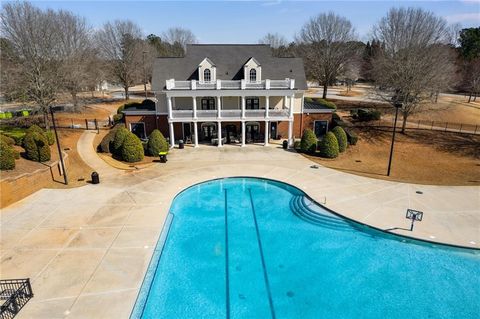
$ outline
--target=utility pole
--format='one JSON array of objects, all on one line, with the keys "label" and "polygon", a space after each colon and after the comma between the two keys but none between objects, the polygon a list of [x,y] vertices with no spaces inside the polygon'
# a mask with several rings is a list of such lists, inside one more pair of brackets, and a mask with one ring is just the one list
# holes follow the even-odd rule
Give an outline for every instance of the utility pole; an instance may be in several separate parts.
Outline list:
[{"label": "utility pole", "polygon": [[57,145],[59,156],[63,173],[65,186],[66,185],[68,185],[68,181],[67,174],[64,163],[63,156],[60,144],[60,140],[59,139],[54,116],[54,112],[52,106],[50,106],[50,111],[52,119]]}]

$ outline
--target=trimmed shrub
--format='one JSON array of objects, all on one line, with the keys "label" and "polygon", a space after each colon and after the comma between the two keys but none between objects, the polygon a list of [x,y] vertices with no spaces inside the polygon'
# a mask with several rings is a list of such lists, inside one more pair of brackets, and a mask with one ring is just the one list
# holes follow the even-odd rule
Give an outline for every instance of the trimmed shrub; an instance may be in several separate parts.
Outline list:
[{"label": "trimmed shrub", "polygon": [[121,150],[122,159],[127,162],[137,162],[143,160],[144,156],[144,150],[141,142],[139,138],[133,133],[129,132],[125,138]]},{"label": "trimmed shrub", "polygon": [[37,132],[43,135],[45,134],[45,132],[42,128],[37,125],[33,124],[35,125],[31,125],[26,131],[27,135],[30,132]]},{"label": "trimmed shrub", "polygon": [[348,145],[347,138],[347,136],[344,130],[341,126],[337,126],[332,129],[332,133],[334,134],[337,139],[339,147],[339,152],[344,152],[346,149]]},{"label": "trimmed shrub", "polygon": [[327,133],[320,142],[320,156],[327,158],[336,158],[339,154],[339,145],[336,136],[331,132],[327,132]]},{"label": "trimmed shrub", "polygon": [[124,115],[125,114],[115,114],[114,113],[113,118],[114,123],[118,123],[123,121]]},{"label": "trimmed shrub", "polygon": [[47,140],[49,145],[51,145],[55,144],[55,135],[53,131],[52,130],[48,130],[45,132],[45,136]]},{"label": "trimmed shrub", "polygon": [[115,133],[114,139],[112,144],[113,148],[114,149],[110,149],[110,150],[114,155],[121,156],[122,152],[122,146],[124,142],[125,139],[130,132],[129,130],[124,127],[120,127]]},{"label": "trimmed shrub", "polygon": [[2,139],[0,141],[0,170],[10,170],[15,168],[15,151],[12,146],[8,144]]},{"label": "trimmed shrub", "polygon": [[122,104],[122,105],[118,107],[117,112],[117,114],[122,114],[123,111],[125,107],[125,104]]},{"label": "trimmed shrub", "polygon": [[30,131],[32,132],[27,133],[24,139],[23,145],[26,152],[26,157],[31,160],[40,162],[44,162],[50,160],[51,158],[50,148],[47,140],[45,136],[35,131]]},{"label": "trimmed shrub", "polygon": [[369,121],[380,120],[381,118],[381,112],[377,110],[363,109],[359,109],[355,110],[351,111],[352,118],[357,120],[360,121]]},{"label": "trimmed shrub", "polygon": [[294,143],[294,149],[296,150],[300,150],[301,142],[302,141],[296,140]]},{"label": "trimmed shrub", "polygon": [[313,101],[318,104],[320,104],[330,109],[336,110],[337,109],[336,104],[330,101],[324,100],[326,99],[318,98],[314,98]]},{"label": "trimmed shrub", "polygon": [[317,141],[318,141],[314,133],[311,129],[305,129],[301,140],[300,147],[301,151],[306,152],[314,153],[316,151]]},{"label": "trimmed shrub", "polygon": [[0,137],[1,141],[5,143],[10,146],[14,145],[15,144],[15,140],[12,138],[3,134],[1,134]]},{"label": "trimmed shrub", "polygon": [[115,138],[116,131],[118,130],[118,127],[113,127],[103,138],[99,145],[98,144],[97,151],[99,152],[108,153],[112,152],[113,148],[113,142]]},{"label": "trimmed shrub", "polygon": [[146,147],[148,154],[154,156],[158,156],[160,151],[161,152],[168,152],[169,147],[167,142],[165,138],[161,132],[157,129],[153,130],[149,137],[149,139]]},{"label": "trimmed shrub", "polygon": [[345,132],[347,136],[348,143],[351,145],[356,145],[356,144],[358,140],[358,135],[353,131],[349,129],[345,129]]}]

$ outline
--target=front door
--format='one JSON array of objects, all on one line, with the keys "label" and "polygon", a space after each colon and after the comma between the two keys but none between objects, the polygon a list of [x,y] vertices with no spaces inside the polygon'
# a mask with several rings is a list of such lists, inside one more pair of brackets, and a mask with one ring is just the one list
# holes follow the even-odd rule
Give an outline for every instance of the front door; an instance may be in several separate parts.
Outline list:
[{"label": "front door", "polygon": [[192,139],[191,132],[191,123],[183,123],[183,139],[186,143],[186,141],[190,141],[190,143]]},{"label": "front door", "polygon": [[210,98],[202,98],[201,101],[201,109],[204,110],[215,110],[215,99],[212,97],[208,97]]},{"label": "front door", "polygon": [[252,98],[246,98],[246,109],[249,110],[258,110],[259,108],[259,99],[256,97]]},{"label": "front door", "polygon": [[326,134],[328,129],[328,121],[322,120],[318,120],[320,121],[314,121],[314,132],[317,137],[318,138]]},{"label": "front door", "polygon": [[226,125],[226,143],[230,144],[230,143],[234,142],[237,138],[237,129],[236,125],[230,124],[228,125]]},{"label": "front door", "polygon": [[212,138],[216,137],[216,124],[212,123],[206,123],[208,124],[203,124],[201,127],[202,135],[202,139],[209,142]]},{"label": "front door", "polygon": [[247,142],[252,143],[254,143],[257,139],[257,137],[259,133],[260,128],[258,124],[247,124],[246,127],[246,134]]},{"label": "front door", "polygon": [[270,137],[270,138],[275,139],[277,139],[277,124],[279,123],[275,122],[271,122]]}]

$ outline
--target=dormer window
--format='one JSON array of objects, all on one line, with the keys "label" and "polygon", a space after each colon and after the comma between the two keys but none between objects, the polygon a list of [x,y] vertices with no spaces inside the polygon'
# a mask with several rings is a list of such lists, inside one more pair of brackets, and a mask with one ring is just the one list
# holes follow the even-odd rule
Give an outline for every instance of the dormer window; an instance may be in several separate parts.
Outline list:
[{"label": "dormer window", "polygon": [[244,77],[245,81],[249,82],[253,82],[253,83],[262,81],[261,70],[261,66],[259,62],[253,57],[251,57],[244,65]]},{"label": "dormer window", "polygon": [[199,78],[198,80],[202,83],[214,83],[216,80],[216,67],[214,63],[208,58],[204,58],[200,64],[199,63],[198,72]]},{"label": "dormer window", "polygon": [[249,77],[250,82],[256,82],[257,76],[257,74],[256,69],[250,69],[250,79]]},{"label": "dormer window", "polygon": [[204,72],[204,82],[211,82],[211,73],[210,69],[205,69]]}]

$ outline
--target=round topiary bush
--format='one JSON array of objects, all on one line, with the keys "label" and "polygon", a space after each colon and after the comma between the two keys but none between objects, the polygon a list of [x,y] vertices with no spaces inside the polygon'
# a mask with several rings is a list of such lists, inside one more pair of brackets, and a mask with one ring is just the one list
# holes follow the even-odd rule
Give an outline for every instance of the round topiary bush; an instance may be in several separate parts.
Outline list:
[{"label": "round topiary bush", "polygon": [[121,151],[122,159],[127,162],[137,162],[143,160],[144,156],[144,151],[143,146],[140,139],[133,133],[129,132],[125,138]]},{"label": "round topiary bush", "polygon": [[45,136],[36,131],[30,131],[25,137],[23,142],[23,146],[26,152],[26,157],[31,160],[40,162],[44,162],[50,160],[51,158],[50,148],[47,140]]},{"label": "round topiary bush", "polygon": [[300,147],[301,151],[306,152],[314,153],[316,151],[317,141],[318,141],[314,133],[311,129],[305,129],[301,140]]},{"label": "round topiary bush", "polygon": [[2,142],[6,143],[7,145],[11,146],[15,144],[15,140],[12,138],[2,134],[0,134],[0,138]]},{"label": "round topiary bush", "polygon": [[332,131],[332,132],[335,136],[337,139],[339,147],[339,152],[344,152],[346,149],[348,144],[347,137],[346,133],[342,127],[338,126],[336,126]]},{"label": "round topiary bush", "polygon": [[104,153],[108,153],[112,152],[113,148],[113,144],[116,132],[118,129],[118,127],[114,127],[105,135],[100,143],[97,148],[97,151],[100,152]]},{"label": "round topiary bush", "polygon": [[48,130],[45,132],[45,136],[47,140],[49,145],[53,145],[55,142],[55,135],[53,131],[52,130]]},{"label": "round topiary bush", "polygon": [[148,154],[154,156],[158,156],[160,152],[168,152],[169,147],[167,142],[165,138],[161,132],[157,129],[156,129],[154,130],[153,130],[149,137],[147,145],[147,150]]},{"label": "round topiary bush", "polygon": [[122,146],[127,135],[129,135],[130,131],[124,127],[121,127],[117,130],[116,130],[114,139],[112,145],[113,143],[113,149],[109,150],[115,155],[120,156],[122,155]]},{"label": "round topiary bush", "polygon": [[36,132],[41,134],[44,135],[45,135],[45,131],[40,127],[39,126],[34,124],[35,125],[31,125],[26,131],[26,133],[32,132]]},{"label": "round topiary bush", "polygon": [[320,156],[328,158],[336,158],[339,154],[339,145],[336,137],[332,132],[328,132],[323,138],[320,142]]},{"label": "round topiary bush", "polygon": [[0,141],[0,170],[10,170],[15,168],[15,151],[12,146],[8,144],[2,139]]}]

